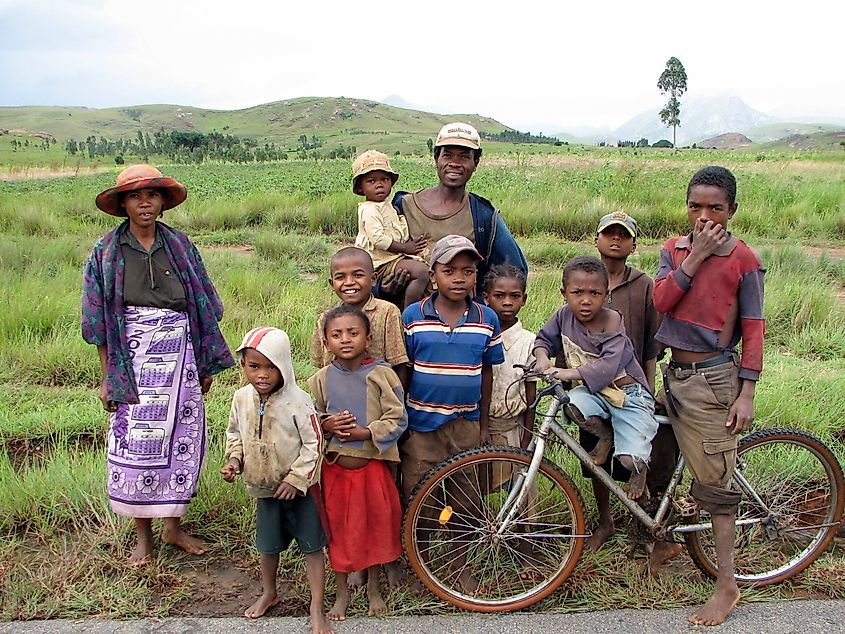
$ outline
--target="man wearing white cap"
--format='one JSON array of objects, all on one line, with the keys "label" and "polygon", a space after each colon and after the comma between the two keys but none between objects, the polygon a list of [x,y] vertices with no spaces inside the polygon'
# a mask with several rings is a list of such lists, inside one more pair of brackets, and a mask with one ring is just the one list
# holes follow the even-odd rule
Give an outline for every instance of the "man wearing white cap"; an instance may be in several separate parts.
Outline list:
[{"label": "man wearing white cap", "polygon": [[[483,280],[490,266],[507,262],[527,272],[527,262],[499,212],[489,201],[466,190],[466,185],[478,166],[481,156],[480,135],[473,126],[462,122],[453,122],[442,127],[434,145],[434,157],[439,181],[439,185],[412,193],[398,191],[393,200],[393,206],[406,218],[411,235],[426,235],[429,248],[446,235],[460,235],[470,239],[484,259],[478,266],[478,279]],[[427,250],[419,255],[429,259],[431,253]]]}]

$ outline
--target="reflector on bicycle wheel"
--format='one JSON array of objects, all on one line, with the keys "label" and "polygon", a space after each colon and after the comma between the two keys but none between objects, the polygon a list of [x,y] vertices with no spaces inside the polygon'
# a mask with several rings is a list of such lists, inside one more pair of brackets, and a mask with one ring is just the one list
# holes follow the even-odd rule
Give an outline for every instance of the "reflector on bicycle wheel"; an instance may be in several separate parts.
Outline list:
[{"label": "reflector on bicycle wheel", "polygon": [[441,511],[439,515],[438,522],[442,525],[446,525],[451,518],[453,514],[453,508],[447,504]]}]

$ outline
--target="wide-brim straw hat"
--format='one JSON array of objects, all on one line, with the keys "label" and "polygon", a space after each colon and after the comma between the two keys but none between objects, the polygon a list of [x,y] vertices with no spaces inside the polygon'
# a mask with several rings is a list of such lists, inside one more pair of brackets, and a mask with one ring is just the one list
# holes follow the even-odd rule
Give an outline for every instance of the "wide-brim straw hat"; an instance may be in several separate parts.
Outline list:
[{"label": "wide-brim straw hat", "polygon": [[367,150],[356,158],[353,164],[352,171],[352,178],[353,192],[359,194],[357,183],[360,176],[373,171],[385,171],[390,177],[394,185],[398,179],[400,175],[391,167],[388,156],[381,152],[374,150]]},{"label": "wide-brim straw hat", "polygon": [[184,202],[187,197],[187,191],[185,186],[172,178],[163,176],[158,169],[150,165],[138,164],[124,169],[116,178],[116,186],[106,189],[96,197],[96,206],[106,213],[120,217],[126,217],[126,212],[120,203],[122,194],[126,192],[146,188],[155,188],[161,190],[163,198],[162,211],[173,208]]}]

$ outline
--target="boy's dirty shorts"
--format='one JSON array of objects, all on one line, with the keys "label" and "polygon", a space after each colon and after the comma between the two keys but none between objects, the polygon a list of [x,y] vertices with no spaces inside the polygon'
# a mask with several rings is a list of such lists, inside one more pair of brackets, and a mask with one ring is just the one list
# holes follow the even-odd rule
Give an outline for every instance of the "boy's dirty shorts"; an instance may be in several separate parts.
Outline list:
[{"label": "boy's dirty shorts", "polygon": [[294,538],[302,553],[307,554],[319,551],[326,546],[328,541],[313,492],[310,488],[305,495],[298,495],[292,500],[281,500],[274,498],[257,498],[256,541],[257,550],[262,554],[275,555],[286,550]]},{"label": "boy's dirty shorts", "polygon": [[668,406],[667,410],[681,451],[692,474],[699,483],[715,487],[725,488],[731,479],[736,460],[737,437],[725,425],[730,409],[740,392],[738,360],[735,354],[732,359],[718,365],[702,368],[681,368],[670,362],[667,375],[671,395],[677,414]]},{"label": "boy's dirty shorts", "polygon": [[406,505],[413,491],[429,470],[451,456],[466,450],[480,446],[479,421],[473,421],[461,418],[449,421],[436,430],[425,432],[408,430],[406,439],[400,443],[400,466],[402,477],[402,503]]}]

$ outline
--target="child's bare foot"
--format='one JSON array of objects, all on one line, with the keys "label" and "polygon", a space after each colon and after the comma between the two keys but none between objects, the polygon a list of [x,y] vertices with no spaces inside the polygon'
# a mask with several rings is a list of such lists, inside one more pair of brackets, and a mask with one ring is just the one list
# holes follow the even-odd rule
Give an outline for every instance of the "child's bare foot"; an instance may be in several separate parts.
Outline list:
[{"label": "child's bare foot", "polygon": [[478,591],[480,584],[478,580],[473,577],[469,570],[464,569],[459,575],[457,580],[464,592],[470,594],[474,594]]},{"label": "child's bare foot", "polygon": [[381,593],[378,575],[374,575],[371,570],[367,585],[368,609],[368,616],[381,616],[387,613],[387,607]]},{"label": "child's bare foot", "polygon": [[405,575],[398,560],[383,565],[383,567],[390,587],[399,587],[405,582]]},{"label": "child's bare foot", "polygon": [[204,555],[208,550],[208,546],[201,540],[187,534],[183,529],[179,528],[174,530],[165,528],[162,533],[162,542],[176,546],[190,554],[197,555]]},{"label": "child's bare foot", "polygon": [[688,621],[695,625],[702,625],[713,626],[722,624],[734,609],[741,598],[741,594],[736,587],[720,590],[718,586],[716,590],[707,603],[694,613],[688,617]]},{"label": "child's bare foot", "polygon": [[638,470],[633,471],[627,483],[623,486],[623,490],[625,490],[629,499],[634,500],[638,500],[644,495],[646,487],[647,470],[644,465]]},{"label": "child's bare foot", "polygon": [[663,541],[657,541],[652,546],[649,552],[648,559],[648,568],[649,576],[653,578],[657,577],[664,564],[671,560],[682,552],[683,546],[678,543]]},{"label": "child's bare foot", "polygon": [[252,605],[245,610],[244,615],[245,617],[253,619],[263,616],[267,611],[278,603],[278,598],[275,593],[271,594],[263,593]]},{"label": "child's bare foot", "polygon": [[129,563],[136,566],[142,566],[152,562],[152,541],[139,539],[139,540],[135,547],[132,551],[128,559]]},{"label": "child's bare foot", "polygon": [[606,421],[594,416],[587,418],[581,427],[596,436],[599,440],[589,454],[594,464],[601,465],[607,461],[613,447],[613,433],[611,425]]},{"label": "child's bare foot", "polygon": [[421,581],[417,578],[413,578],[410,585],[410,589],[412,594],[416,596],[422,596],[427,593],[427,589]]},{"label": "child's bare foot", "polygon": [[598,525],[586,542],[587,547],[594,553],[598,552],[609,538],[615,534],[615,525],[612,521],[609,523],[602,523]]},{"label": "child's bare foot", "polygon": [[328,620],[335,621],[344,621],[346,618],[346,612],[348,605],[348,597],[344,599],[337,597],[333,606],[327,614],[325,615]]},{"label": "child's bare foot", "polygon": [[348,574],[347,583],[349,588],[357,588],[362,587],[366,582],[366,571],[359,571],[353,572]]},{"label": "child's bare foot", "polygon": [[320,608],[312,608],[310,612],[310,622],[312,634],[334,634],[334,631],[327,620],[327,615],[323,613],[321,606]]}]

